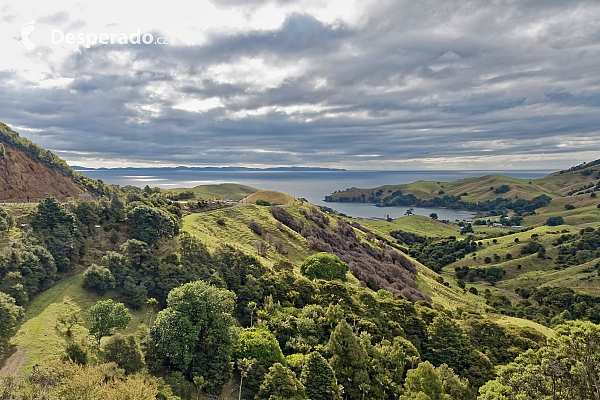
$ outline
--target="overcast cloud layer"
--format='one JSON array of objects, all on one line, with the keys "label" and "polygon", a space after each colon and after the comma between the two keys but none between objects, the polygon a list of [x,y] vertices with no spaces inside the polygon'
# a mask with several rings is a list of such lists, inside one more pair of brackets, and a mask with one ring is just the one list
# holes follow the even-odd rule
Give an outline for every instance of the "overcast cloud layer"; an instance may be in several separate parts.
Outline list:
[{"label": "overcast cloud layer", "polygon": [[[269,2],[254,0],[201,2],[168,1],[155,7],[111,4],[15,2],[0,7],[0,119],[28,138],[75,164],[89,166],[191,165],[318,166],[358,169],[558,169],[600,157],[600,2],[544,0],[486,1],[357,1],[281,0]],[[51,28],[74,33],[151,32],[155,37],[168,37],[168,45],[95,45],[89,48],[50,43]],[[22,44],[20,26],[34,19],[36,30],[28,36],[37,46],[28,52]]]}]

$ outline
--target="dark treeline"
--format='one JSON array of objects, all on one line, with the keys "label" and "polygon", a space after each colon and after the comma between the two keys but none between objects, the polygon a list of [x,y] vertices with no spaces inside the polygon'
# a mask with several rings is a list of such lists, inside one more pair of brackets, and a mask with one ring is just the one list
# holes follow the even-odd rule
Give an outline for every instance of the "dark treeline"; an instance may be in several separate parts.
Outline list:
[{"label": "dark treeline", "polygon": [[515,200],[504,198],[497,198],[493,200],[488,200],[480,202],[470,202],[462,201],[460,196],[451,196],[447,195],[427,200],[420,199],[412,194],[404,194],[400,189],[384,197],[382,191],[377,192],[368,197],[362,195],[358,197],[339,196],[341,197],[326,196],[324,201],[337,202],[368,202],[383,207],[391,206],[442,207],[447,208],[486,212],[494,215],[505,214],[507,210],[511,210],[520,215],[534,213],[536,209],[547,206],[551,200],[550,196],[544,195],[538,196],[530,200],[520,199]]},{"label": "dark treeline", "polygon": [[600,323],[600,297],[575,292],[572,288],[558,287],[549,287],[545,286],[538,288],[532,287],[518,288],[514,291],[525,299],[513,304],[505,294],[493,294],[486,290],[485,296],[488,305],[494,307],[497,312],[521,318],[526,318],[547,326],[554,326],[570,320],[588,320],[594,323]]}]

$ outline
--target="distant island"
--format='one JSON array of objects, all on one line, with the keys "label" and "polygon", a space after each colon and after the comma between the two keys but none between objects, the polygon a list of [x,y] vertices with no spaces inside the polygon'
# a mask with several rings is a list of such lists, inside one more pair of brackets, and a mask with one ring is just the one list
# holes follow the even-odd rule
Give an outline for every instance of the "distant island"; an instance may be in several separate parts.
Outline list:
[{"label": "distant island", "polygon": [[340,171],[347,171],[344,169],[327,168],[317,167],[300,167],[296,166],[290,167],[276,167],[262,168],[240,167],[232,166],[216,167],[212,166],[208,167],[191,167],[187,166],[167,167],[122,167],[108,168],[104,167],[96,168],[73,165],[71,168],[76,171],[89,170],[116,170],[139,171],[155,170],[168,171],[238,171],[279,171],[283,172],[296,171],[317,172]]}]

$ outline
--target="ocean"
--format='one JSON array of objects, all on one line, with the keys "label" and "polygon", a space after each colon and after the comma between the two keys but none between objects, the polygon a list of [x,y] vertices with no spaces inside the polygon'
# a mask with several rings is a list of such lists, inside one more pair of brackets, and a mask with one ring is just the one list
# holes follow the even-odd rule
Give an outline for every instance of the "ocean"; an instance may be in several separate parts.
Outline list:
[{"label": "ocean", "polygon": [[[387,184],[400,184],[423,180],[446,182],[472,177],[493,174],[501,174],[517,178],[533,179],[542,177],[553,171],[428,171],[358,171],[336,170],[313,171],[307,170],[233,170],[156,168],[136,169],[132,168],[114,169],[87,169],[77,168],[76,170],[93,179],[101,179],[106,183],[123,185],[145,186],[167,188],[189,188],[199,185],[225,183],[237,183],[251,186],[265,190],[275,190],[287,193],[298,198],[304,198],[316,205],[324,205],[353,217],[368,218],[397,218],[404,215],[408,207],[376,207],[372,204],[356,203],[332,203],[323,201],[325,196],[337,190],[342,190],[353,187],[369,188]],[[456,220],[470,219],[474,214],[469,212],[435,208],[416,208],[412,211],[416,214],[429,216],[433,211],[438,214],[439,219]]]}]

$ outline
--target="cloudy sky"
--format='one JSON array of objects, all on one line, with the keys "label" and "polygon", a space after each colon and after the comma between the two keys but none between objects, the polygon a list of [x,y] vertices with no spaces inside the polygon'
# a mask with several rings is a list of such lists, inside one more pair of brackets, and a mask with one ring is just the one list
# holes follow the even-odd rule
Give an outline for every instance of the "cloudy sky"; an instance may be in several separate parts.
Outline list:
[{"label": "cloudy sky", "polygon": [[[317,166],[353,169],[557,169],[600,158],[600,1],[543,0],[420,1],[314,0],[209,0],[149,2],[103,1],[24,1],[0,2],[0,119],[28,138],[74,164],[88,166],[193,165],[293,166]],[[91,39],[97,34],[113,35],[114,43],[83,45],[66,43],[68,33]],[[139,32],[168,43],[162,44],[118,43],[119,39]]]}]

